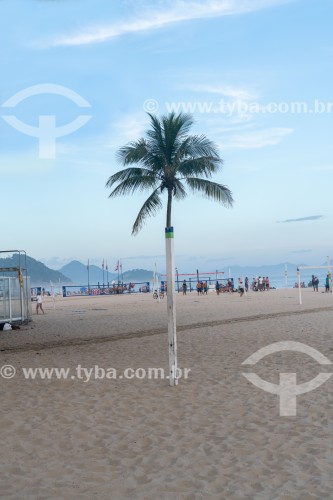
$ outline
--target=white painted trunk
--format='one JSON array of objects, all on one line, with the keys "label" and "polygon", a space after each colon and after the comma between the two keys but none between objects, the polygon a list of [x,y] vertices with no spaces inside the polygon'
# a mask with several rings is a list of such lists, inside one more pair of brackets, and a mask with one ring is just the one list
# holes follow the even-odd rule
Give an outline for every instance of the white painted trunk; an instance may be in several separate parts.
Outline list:
[{"label": "white painted trunk", "polygon": [[175,287],[175,278],[174,255],[174,248],[173,227],[165,229],[166,243],[166,261],[167,283],[167,303],[168,325],[169,364],[169,382],[170,386],[178,385],[178,381],[177,374],[178,376],[177,361],[177,344],[176,321],[176,311],[174,287]]}]

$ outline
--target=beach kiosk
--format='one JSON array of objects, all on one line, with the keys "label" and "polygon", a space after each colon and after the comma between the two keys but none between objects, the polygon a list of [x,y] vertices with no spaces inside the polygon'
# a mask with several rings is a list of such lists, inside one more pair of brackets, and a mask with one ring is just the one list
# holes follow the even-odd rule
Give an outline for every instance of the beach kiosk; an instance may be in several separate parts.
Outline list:
[{"label": "beach kiosk", "polygon": [[8,250],[4,251],[0,251],[0,254],[11,254],[11,258],[3,259],[2,262],[8,262],[8,265],[0,265],[0,322],[28,321],[31,317],[30,281],[27,275],[27,267],[26,252],[21,250]]}]

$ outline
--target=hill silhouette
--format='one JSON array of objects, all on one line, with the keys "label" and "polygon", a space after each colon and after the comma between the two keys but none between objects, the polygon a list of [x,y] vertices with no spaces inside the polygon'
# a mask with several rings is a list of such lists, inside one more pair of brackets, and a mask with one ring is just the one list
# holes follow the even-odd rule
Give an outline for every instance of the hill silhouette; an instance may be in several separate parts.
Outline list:
[{"label": "hill silhouette", "polygon": [[[87,285],[88,277],[88,273],[87,266],[76,260],[74,260],[62,267],[59,271],[69,277],[74,284],[81,285]],[[123,272],[123,276],[119,275],[119,279],[125,282],[141,282],[152,281],[154,271],[142,269],[134,269]],[[103,284],[103,269],[94,265],[89,265],[89,281],[91,285]],[[111,284],[113,280],[118,282],[118,273],[112,272],[108,272],[108,280]],[[104,269],[104,283],[107,284],[107,273]]]},{"label": "hill silhouette", "polygon": [[[54,284],[61,282],[62,283],[71,283],[71,279],[59,271],[53,270],[49,268],[41,262],[27,255],[27,273],[30,278],[31,286],[40,286],[44,284],[50,284],[50,280]],[[19,258],[18,254],[14,254],[10,257],[4,258],[0,258],[0,267],[14,267],[18,266],[19,262]],[[16,276],[16,273],[12,273],[6,272],[5,275],[8,276]],[[24,267],[24,258],[21,257],[21,267]]]}]

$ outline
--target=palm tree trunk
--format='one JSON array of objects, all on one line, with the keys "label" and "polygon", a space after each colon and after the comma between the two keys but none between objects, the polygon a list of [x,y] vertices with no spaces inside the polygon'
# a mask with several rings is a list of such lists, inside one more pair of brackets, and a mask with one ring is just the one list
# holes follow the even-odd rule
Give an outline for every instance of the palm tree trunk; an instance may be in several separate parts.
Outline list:
[{"label": "palm tree trunk", "polygon": [[172,189],[168,189],[168,196],[167,209],[167,213],[166,226],[167,228],[171,227],[171,219],[172,201]]},{"label": "palm tree trunk", "polygon": [[171,225],[172,190],[168,190],[167,221],[167,226],[165,230],[166,244],[166,261],[167,283],[167,302],[168,324],[169,361],[169,382],[170,386],[178,385],[177,351],[176,317],[176,309],[174,299],[175,274],[174,257],[174,235],[173,228]]}]

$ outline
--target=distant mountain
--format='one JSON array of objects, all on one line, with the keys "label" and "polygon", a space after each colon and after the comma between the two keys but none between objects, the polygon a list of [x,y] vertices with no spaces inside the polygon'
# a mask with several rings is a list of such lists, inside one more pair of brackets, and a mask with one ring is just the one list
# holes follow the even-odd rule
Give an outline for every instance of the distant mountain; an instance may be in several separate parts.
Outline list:
[{"label": "distant mountain", "polygon": [[128,281],[135,282],[145,282],[149,281],[152,282],[153,278],[153,271],[141,269],[136,269],[128,271],[127,271],[123,273],[123,281],[126,282],[130,282]]},{"label": "distant mountain", "polygon": [[[79,285],[87,285],[88,275],[87,270],[87,266],[80,262],[75,260],[64,266],[57,271],[49,268],[42,263],[31,257],[27,256],[27,267],[31,282],[31,286],[49,286],[51,281],[54,285],[60,283],[65,283]],[[248,276],[250,280],[256,276],[266,276],[284,279],[285,271],[285,267],[287,264],[288,275],[290,280],[297,277],[297,265],[290,263],[280,263],[282,264],[259,266],[245,266],[231,265],[223,269],[224,275],[218,275],[219,279],[228,277],[229,269],[231,277],[235,278]],[[131,282],[152,282],[153,278],[153,271],[145,269],[132,269],[124,272],[123,275],[119,274],[119,279],[126,283]],[[103,269],[94,265],[90,265],[89,270],[90,285],[103,284]],[[18,264],[18,254],[12,256],[7,258],[0,258],[0,267],[16,267]],[[108,272],[108,279],[109,283],[118,280],[118,272]],[[319,270],[306,269],[301,271],[303,277],[310,276],[313,272],[320,274]],[[104,269],[104,282],[107,283],[107,273]],[[204,277],[199,268],[199,277]],[[24,267],[23,259],[21,259],[21,266]],[[327,261],[322,264],[327,266]],[[188,272],[194,272],[192,268]],[[326,274],[324,268],[322,274]],[[6,276],[11,275],[7,271]],[[159,275],[159,280],[163,277]],[[182,275],[179,280],[183,280]],[[214,272],[211,276],[214,278]],[[302,266],[307,264],[299,264]],[[187,271],[182,270],[183,273]]]},{"label": "distant mountain", "polygon": [[[58,271],[69,277],[75,285],[87,285],[88,277],[88,273],[87,266],[78,261],[73,261],[63,267]],[[125,282],[139,282],[152,281],[153,277],[153,271],[140,269],[131,270],[125,271],[122,277],[119,273],[119,279]],[[89,281],[91,285],[103,284],[103,269],[94,265],[89,265]],[[113,280],[118,282],[118,273],[112,272],[108,272],[108,280],[111,284]],[[104,269],[104,283],[107,284],[107,273]]]},{"label": "distant mountain", "polygon": [[[87,285],[88,281],[88,273],[87,266],[80,262],[76,260],[74,260],[62,267],[59,271],[69,276],[73,283],[79,285]],[[89,281],[91,285],[97,285],[98,283],[102,284],[103,280],[103,272],[102,268],[94,265],[89,265]],[[108,279],[110,283],[118,275],[108,272]],[[104,282],[107,283],[107,273],[104,269]]]},{"label": "distant mountain", "polygon": [[[245,266],[231,265],[223,269],[224,275],[219,275],[219,278],[227,278],[230,270],[231,277],[236,278],[243,276],[247,276],[251,279],[256,276],[280,276],[284,279],[286,264],[289,277],[297,275],[297,265],[290,263],[280,263],[282,264],[259,266]],[[59,269],[59,272],[69,277],[74,284],[81,285],[87,285],[88,275],[87,270],[87,266],[80,262],[75,260]],[[153,270],[141,269],[131,269],[123,272],[123,279],[119,273],[119,279],[125,282],[144,282],[148,281],[152,282],[153,278]],[[102,284],[103,280],[103,272],[101,268],[94,265],[90,265],[89,276],[91,286],[92,285]],[[108,279],[110,284],[113,280],[118,282],[118,272],[108,272]],[[107,273],[104,269],[104,282],[107,283]],[[203,276],[199,268],[199,276]],[[187,272],[194,272],[193,269]],[[214,277],[214,273],[210,276]],[[196,279],[194,274],[193,279]]]},{"label": "distant mountain", "polygon": [[[54,284],[61,282],[62,283],[69,283],[72,281],[67,276],[62,273],[58,271],[53,270],[49,268],[42,263],[36,260],[31,257],[27,256],[27,273],[30,278],[31,286],[41,286],[46,284],[50,285],[50,281]],[[14,254],[10,257],[6,258],[0,258],[0,267],[14,267],[18,266],[19,260],[18,254]],[[24,257],[21,257],[21,267],[24,267]],[[15,273],[10,273],[6,272],[5,275],[15,275]]]}]

